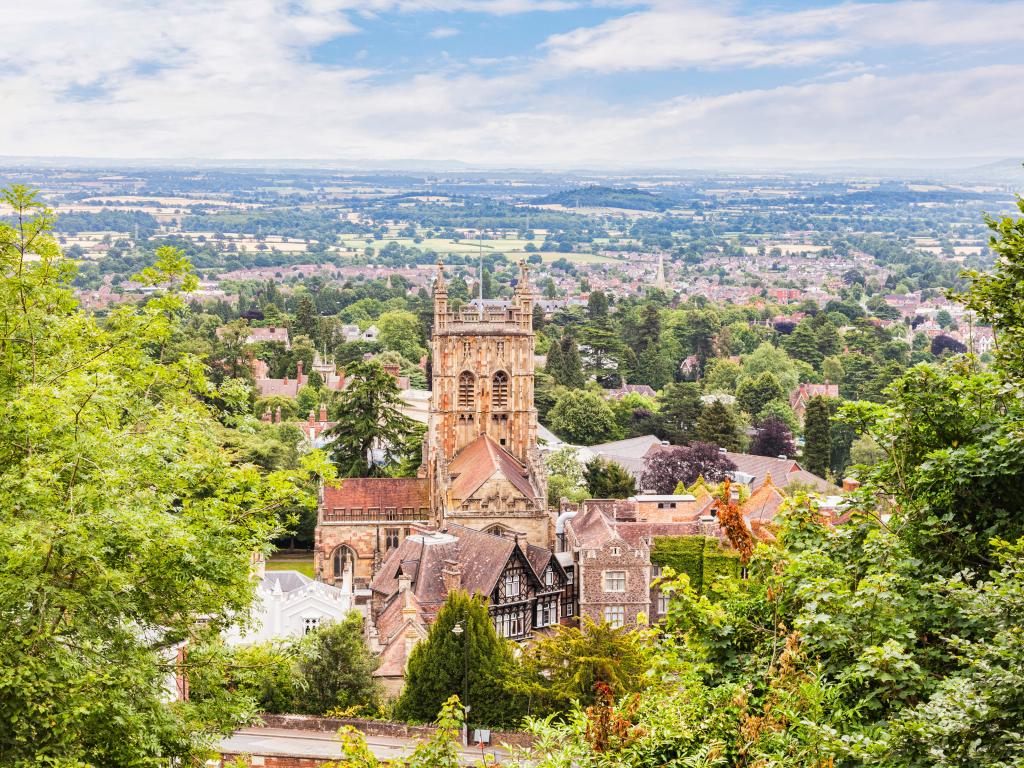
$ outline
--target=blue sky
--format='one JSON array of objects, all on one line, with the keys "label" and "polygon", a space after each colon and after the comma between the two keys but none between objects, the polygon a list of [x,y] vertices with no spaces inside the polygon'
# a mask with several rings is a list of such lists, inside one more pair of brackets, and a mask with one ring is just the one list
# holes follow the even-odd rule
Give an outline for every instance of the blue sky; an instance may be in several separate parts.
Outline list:
[{"label": "blue sky", "polygon": [[7,1],[8,44],[0,53],[0,100],[14,106],[0,123],[0,155],[233,159],[452,160],[491,166],[683,167],[718,163],[821,162],[878,158],[988,157],[1024,155],[1024,1],[744,2],[521,0],[159,0],[49,0],[36,6]]}]

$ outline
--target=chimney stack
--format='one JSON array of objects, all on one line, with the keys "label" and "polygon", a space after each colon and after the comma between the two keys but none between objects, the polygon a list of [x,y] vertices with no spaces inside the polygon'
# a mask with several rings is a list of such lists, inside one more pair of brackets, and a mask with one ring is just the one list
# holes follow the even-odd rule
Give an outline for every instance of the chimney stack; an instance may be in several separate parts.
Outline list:
[{"label": "chimney stack", "polygon": [[297,375],[296,379],[298,388],[302,386],[303,376],[303,361],[299,360],[297,363]]},{"label": "chimney stack", "polygon": [[842,490],[845,492],[851,492],[855,490],[860,487],[861,483],[856,479],[852,477],[845,477],[842,482]]},{"label": "chimney stack", "polygon": [[319,412],[319,422],[323,423],[327,422],[327,408],[326,404],[322,403],[321,402]]},{"label": "chimney stack", "polygon": [[462,567],[459,562],[452,560],[446,560],[444,569],[441,571],[446,593],[450,593],[461,589],[462,585]]},{"label": "chimney stack", "polygon": [[281,407],[277,406],[275,410],[274,423],[281,423],[282,418]]}]

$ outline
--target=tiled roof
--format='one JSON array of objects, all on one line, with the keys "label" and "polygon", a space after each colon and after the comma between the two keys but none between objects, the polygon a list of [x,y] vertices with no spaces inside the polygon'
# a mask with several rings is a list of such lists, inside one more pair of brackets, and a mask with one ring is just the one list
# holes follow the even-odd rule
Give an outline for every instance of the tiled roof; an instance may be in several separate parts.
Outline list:
[{"label": "tiled roof", "polygon": [[364,509],[377,508],[411,508],[416,509],[429,508],[428,483],[427,478],[348,478],[340,481],[340,487],[325,485],[323,489],[322,508],[329,510],[336,508],[360,508]]},{"label": "tiled roof", "polygon": [[[400,546],[388,555],[369,587],[390,599],[398,590],[398,574],[400,565],[404,574],[412,576],[412,589],[419,604],[426,613],[435,613],[448,595],[442,574],[448,562],[458,563],[461,570],[461,588],[472,594],[491,595],[506,565],[518,546],[514,539],[484,532],[451,523],[443,532],[415,534],[407,537]],[[534,560],[541,562],[541,552],[526,552],[526,557],[532,568]],[[409,574],[405,564],[418,561],[414,574]],[[551,552],[544,550],[545,567]]]},{"label": "tiled roof", "polygon": [[539,495],[531,481],[526,467],[486,435],[482,435],[462,449],[449,465],[449,471],[453,479],[450,488],[452,497],[460,502],[472,498],[473,494],[489,479],[498,472],[528,499],[534,499]]}]

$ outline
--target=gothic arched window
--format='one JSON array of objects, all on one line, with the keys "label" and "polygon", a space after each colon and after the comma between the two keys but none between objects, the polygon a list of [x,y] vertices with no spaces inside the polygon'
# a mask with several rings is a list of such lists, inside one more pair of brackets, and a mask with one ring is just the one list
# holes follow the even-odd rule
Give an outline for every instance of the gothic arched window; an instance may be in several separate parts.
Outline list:
[{"label": "gothic arched window", "polygon": [[499,371],[493,375],[492,386],[492,407],[495,409],[507,409],[509,400],[509,376],[503,371]]},{"label": "gothic arched window", "polygon": [[332,558],[333,576],[335,583],[339,585],[344,591],[352,592],[355,566],[355,554],[352,549],[345,545],[340,545],[334,550]]},{"label": "gothic arched window", "polygon": [[458,385],[458,395],[457,399],[459,408],[472,408],[474,404],[475,394],[475,377],[470,371],[465,371],[459,376]]}]

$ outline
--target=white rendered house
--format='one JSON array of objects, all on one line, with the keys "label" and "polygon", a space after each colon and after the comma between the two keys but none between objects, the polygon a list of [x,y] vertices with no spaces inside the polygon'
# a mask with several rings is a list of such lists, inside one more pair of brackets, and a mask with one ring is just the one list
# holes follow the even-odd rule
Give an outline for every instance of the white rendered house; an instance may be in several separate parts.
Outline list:
[{"label": "white rendered house", "polygon": [[265,571],[261,577],[252,614],[252,624],[244,632],[238,627],[234,627],[225,634],[226,642],[233,645],[262,643],[270,641],[299,638],[320,625],[342,620],[351,610],[357,610],[352,593],[314,580],[296,571]]}]

